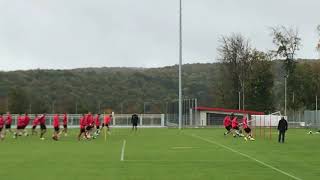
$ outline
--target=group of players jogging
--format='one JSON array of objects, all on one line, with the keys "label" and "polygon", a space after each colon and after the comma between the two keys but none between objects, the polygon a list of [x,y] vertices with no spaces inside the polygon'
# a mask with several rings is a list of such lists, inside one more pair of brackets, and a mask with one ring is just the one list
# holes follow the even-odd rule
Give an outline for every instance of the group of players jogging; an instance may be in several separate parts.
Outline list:
[{"label": "group of players jogging", "polygon": [[[9,111],[6,115],[0,114],[0,140],[3,140],[6,136],[7,133],[13,133],[13,138],[17,138],[20,136],[28,136],[27,126],[30,124],[31,119],[27,113],[18,115],[17,120],[17,125],[15,130],[11,130],[12,121],[13,119]],[[80,131],[78,135],[78,141],[83,137],[83,139],[87,139],[96,138],[100,133],[100,129],[101,123],[100,118],[100,114],[94,115],[89,112],[88,114],[82,114],[79,120]],[[67,136],[68,126],[68,117],[67,113],[61,114],[63,115],[55,114],[53,117],[53,129],[54,129],[52,137],[53,140],[58,140],[63,132],[65,136]],[[46,139],[43,137],[47,130],[46,123],[46,114],[37,115],[36,114],[32,122],[31,135],[37,135],[38,131],[36,130],[37,126],[40,126],[40,139],[42,140]],[[102,124],[102,128],[106,127],[109,134],[110,132],[109,124],[112,120],[112,114],[108,115],[104,115],[103,123]],[[63,125],[63,129],[64,130],[60,131],[60,127],[61,123]]]},{"label": "group of players jogging", "polygon": [[[252,137],[251,128],[249,127],[247,117],[244,115],[242,119],[242,123],[238,123],[238,117],[236,116],[232,113],[231,115],[227,115],[224,119],[223,124],[224,122],[224,126],[227,131],[227,132],[224,133],[225,136],[232,133],[233,137],[245,137],[243,138],[247,141],[249,140],[253,141],[256,140]],[[243,130],[245,133],[245,135],[242,134]],[[242,127],[241,129],[239,128]]]}]

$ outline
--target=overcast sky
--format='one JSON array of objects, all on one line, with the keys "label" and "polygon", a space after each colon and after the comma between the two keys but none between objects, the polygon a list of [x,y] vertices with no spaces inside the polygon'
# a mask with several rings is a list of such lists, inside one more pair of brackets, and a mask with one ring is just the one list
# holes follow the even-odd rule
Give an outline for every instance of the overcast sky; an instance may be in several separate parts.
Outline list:
[{"label": "overcast sky", "polygon": [[[154,67],[178,64],[178,0],[0,0],[0,70],[32,69],[39,68],[59,69],[85,67],[117,66],[136,67]],[[241,33],[250,39],[252,44],[260,50],[267,50],[273,48],[269,27],[280,25],[298,27],[303,45],[298,55],[302,58],[318,58],[315,48],[317,40],[316,26],[320,23],[320,0],[183,0],[183,63],[203,63],[216,61],[218,40],[221,35],[229,35],[233,32]]]}]

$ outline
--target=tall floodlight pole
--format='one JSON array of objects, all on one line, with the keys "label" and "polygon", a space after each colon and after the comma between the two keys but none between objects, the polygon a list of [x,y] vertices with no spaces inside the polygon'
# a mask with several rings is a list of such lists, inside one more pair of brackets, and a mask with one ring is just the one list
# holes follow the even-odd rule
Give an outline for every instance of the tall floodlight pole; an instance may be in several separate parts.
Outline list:
[{"label": "tall floodlight pole", "polygon": [[181,129],[182,121],[182,80],[181,75],[182,75],[181,71],[182,61],[182,0],[179,0],[179,118],[179,129]]},{"label": "tall floodlight pole", "polygon": [[286,74],[285,79],[285,104],[284,111],[284,115],[287,116],[287,77],[288,77]]}]

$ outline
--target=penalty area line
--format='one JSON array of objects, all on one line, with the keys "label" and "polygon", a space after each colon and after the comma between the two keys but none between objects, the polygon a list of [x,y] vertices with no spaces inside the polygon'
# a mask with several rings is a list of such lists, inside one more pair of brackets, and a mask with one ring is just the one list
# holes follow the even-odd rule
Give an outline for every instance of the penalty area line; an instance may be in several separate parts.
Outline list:
[{"label": "penalty area line", "polygon": [[205,138],[202,137],[194,134],[191,135],[191,136],[198,139],[205,141],[209,143],[214,144],[221,147],[226,149],[230,151],[240,155],[244,157],[248,158],[264,166],[274,170],[280,173],[292,178],[296,180],[302,180],[302,179],[288,173],[273,166],[261,161],[246,154],[240,152],[229,147],[212,140]]},{"label": "penalty area line", "polygon": [[126,140],[123,140],[123,146],[122,144],[121,154],[120,161],[124,161],[125,148],[126,144]]}]

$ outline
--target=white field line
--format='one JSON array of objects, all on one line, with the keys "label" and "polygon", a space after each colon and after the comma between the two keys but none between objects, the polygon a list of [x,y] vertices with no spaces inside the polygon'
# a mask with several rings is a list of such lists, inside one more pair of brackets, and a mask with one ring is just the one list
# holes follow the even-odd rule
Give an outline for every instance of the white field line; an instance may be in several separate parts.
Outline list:
[{"label": "white field line", "polygon": [[199,147],[173,147],[170,149],[199,149]]},{"label": "white field line", "polygon": [[240,152],[224,145],[212,140],[204,138],[200,136],[193,134],[192,133],[192,137],[194,137],[215,145],[222,147],[230,151],[238,154],[242,156],[250,159],[258,163],[276,171],[287,176],[292,178],[293,179],[298,180],[302,180],[302,179],[290,174],[275,167],[263,162],[248,155]]},{"label": "white field line", "polygon": [[121,153],[120,161],[124,161],[124,157],[126,142],[126,140],[124,140],[123,143]]}]

